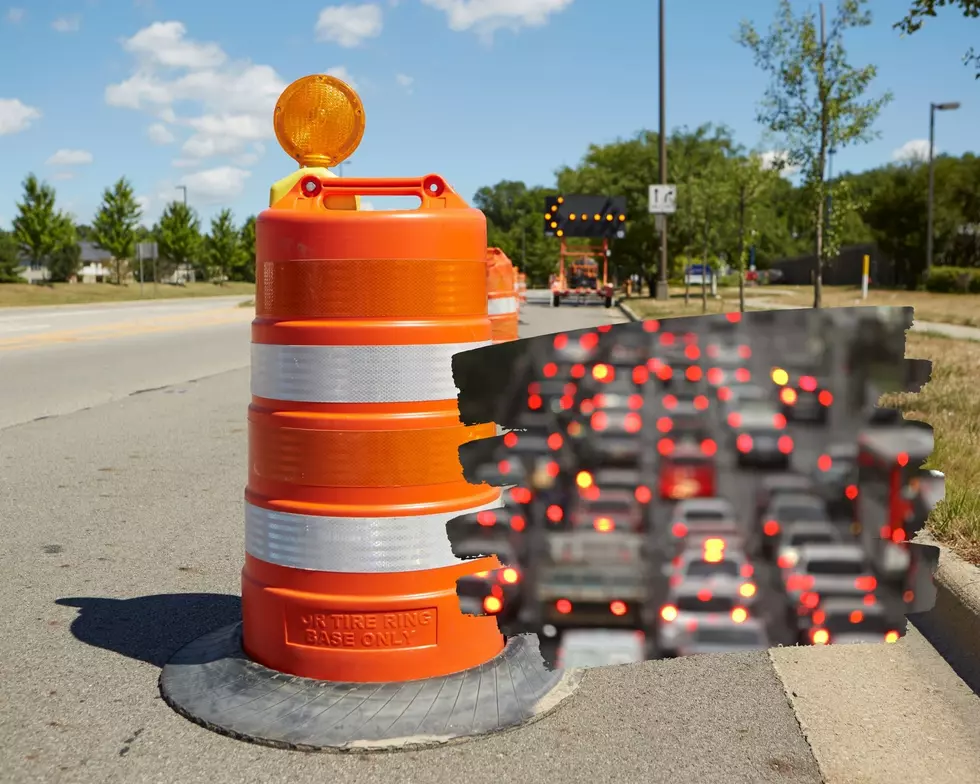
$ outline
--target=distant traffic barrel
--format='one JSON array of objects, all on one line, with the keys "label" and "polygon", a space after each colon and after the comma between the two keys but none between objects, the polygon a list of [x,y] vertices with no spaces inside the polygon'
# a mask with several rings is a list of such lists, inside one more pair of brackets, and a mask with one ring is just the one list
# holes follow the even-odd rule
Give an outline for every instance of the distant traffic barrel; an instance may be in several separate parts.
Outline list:
[{"label": "distant traffic barrel", "polygon": [[500,248],[486,248],[487,284],[487,308],[492,327],[493,343],[499,343],[517,340],[519,321],[515,274],[513,264]]}]

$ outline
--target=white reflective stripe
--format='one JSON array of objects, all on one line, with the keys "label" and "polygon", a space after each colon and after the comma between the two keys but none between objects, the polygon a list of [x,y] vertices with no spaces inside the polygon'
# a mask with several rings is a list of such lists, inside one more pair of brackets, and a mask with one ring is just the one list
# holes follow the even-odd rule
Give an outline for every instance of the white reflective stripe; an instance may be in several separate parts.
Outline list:
[{"label": "white reflective stripe", "polygon": [[384,573],[418,571],[454,566],[462,561],[453,554],[446,527],[449,520],[462,515],[503,506],[502,498],[490,503],[458,511],[427,515],[377,518],[331,517],[305,515],[272,511],[245,502],[246,551],[255,558],[280,566],[299,569],[347,573]]},{"label": "white reflective stripe", "polygon": [[506,298],[488,299],[488,315],[501,315],[516,312],[517,308],[517,301],[516,297],[504,297]]},{"label": "white reflective stripe", "polygon": [[456,399],[459,393],[452,374],[452,355],[491,345],[491,341],[464,343],[408,345],[336,346],[297,346],[253,343],[251,347],[251,393],[255,396],[278,400],[320,403],[368,403],[417,402]]}]

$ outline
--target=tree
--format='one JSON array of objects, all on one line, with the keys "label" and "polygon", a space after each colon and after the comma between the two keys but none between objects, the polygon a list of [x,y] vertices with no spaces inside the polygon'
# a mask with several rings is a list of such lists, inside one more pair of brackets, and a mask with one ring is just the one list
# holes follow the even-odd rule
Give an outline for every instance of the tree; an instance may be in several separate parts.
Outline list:
[{"label": "tree", "polygon": [[[976,19],[980,17],[980,0],[914,0],[908,14],[901,20],[892,26],[902,31],[903,35],[911,35],[921,29],[927,17],[937,17],[937,8],[958,8],[964,17]],[[980,56],[973,47],[963,57],[964,64],[968,65],[972,62],[975,66],[977,71],[975,78],[980,80]]]},{"label": "tree", "polygon": [[760,35],[751,22],[742,21],[737,40],[753,52],[756,65],[769,74],[771,81],[759,109],[758,121],[785,143],[787,163],[801,168],[810,202],[815,242],[814,307],[820,307],[825,230],[824,217],[826,196],[825,175],[828,150],[843,148],[875,137],[872,127],[881,110],[892,99],[889,92],[876,99],[862,100],[877,72],[876,66],[855,67],[849,63],[844,45],[845,31],[869,26],[873,17],[865,8],[868,0],[839,0],[836,14],[827,30],[822,3],[819,21],[810,10],[795,17],[790,0],[780,0],[776,16],[766,36]]},{"label": "tree", "polygon": [[[158,257],[172,271],[183,265],[191,264],[197,257],[201,247],[200,222],[194,210],[181,202],[173,201],[167,206],[153,230],[153,234],[158,246]],[[167,273],[161,272],[162,277]]]},{"label": "tree", "polygon": [[23,200],[17,204],[18,213],[13,222],[14,236],[24,254],[34,267],[46,265],[49,258],[59,245],[60,241],[58,231],[61,226],[61,214],[56,208],[56,196],[54,188],[40,180],[32,173],[27,176],[23,183]]},{"label": "tree", "polygon": [[47,265],[50,280],[54,282],[67,282],[77,275],[82,265],[81,256],[81,249],[78,243],[77,231],[71,216],[63,213],[58,216],[54,226],[55,246],[48,258]]},{"label": "tree", "polygon": [[211,230],[205,241],[205,256],[211,279],[216,279],[222,286],[230,277],[229,273],[240,263],[241,247],[241,239],[230,209],[223,209],[211,220]]},{"label": "tree", "polygon": [[774,178],[779,176],[777,171],[766,168],[760,154],[756,150],[738,163],[733,184],[737,190],[738,216],[738,249],[736,254],[739,283],[739,312],[745,312],[745,298],[744,294],[745,272],[748,265],[749,247],[746,238],[755,236],[761,227],[760,220],[760,202],[773,190]]},{"label": "tree", "polygon": [[20,273],[20,247],[13,233],[0,230],[0,283],[8,283],[25,282]]},{"label": "tree", "polygon": [[137,232],[142,212],[129,182],[124,178],[120,178],[112,187],[104,190],[101,204],[97,211],[92,227],[92,236],[99,247],[111,254],[115,271],[115,284],[122,284],[128,263],[134,257]]},{"label": "tree", "polygon": [[243,225],[240,231],[240,242],[241,252],[239,256],[240,261],[232,271],[231,276],[233,280],[255,283],[256,279],[256,216],[250,216]]}]

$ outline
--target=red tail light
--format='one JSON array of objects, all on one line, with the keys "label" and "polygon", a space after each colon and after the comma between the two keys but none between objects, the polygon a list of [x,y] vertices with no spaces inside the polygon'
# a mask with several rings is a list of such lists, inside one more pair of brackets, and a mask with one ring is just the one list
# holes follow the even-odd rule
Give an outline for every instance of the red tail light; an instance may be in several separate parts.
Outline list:
[{"label": "red tail light", "polygon": [[498,461],[497,467],[499,472],[504,475],[509,474],[511,467],[509,461],[505,460]]},{"label": "red tail light", "polygon": [[663,397],[662,402],[663,406],[668,409],[674,409],[677,405],[677,398],[673,395],[667,395]]},{"label": "red tail light", "polygon": [[746,345],[740,345],[738,348],[738,352],[739,356],[743,359],[748,359],[752,357],[752,352],[750,346]]},{"label": "red tail light", "polygon": [[786,405],[793,406],[797,399],[797,394],[795,390],[789,387],[783,387],[780,391],[780,400]]},{"label": "red tail light", "polygon": [[753,442],[751,436],[744,433],[739,435],[736,441],[736,448],[743,453],[747,453],[752,450]]},{"label": "red tail light", "polygon": [[610,603],[610,611],[613,615],[618,616],[622,616],[626,614],[628,609],[627,605],[623,602],[618,600]]},{"label": "red tail light", "polygon": [[583,378],[585,374],[585,368],[583,364],[579,363],[572,366],[570,372],[571,378],[579,379]]},{"label": "red tail light", "polygon": [[685,524],[680,522],[676,522],[672,527],[672,533],[674,537],[679,538],[684,538],[687,534],[687,528]]},{"label": "red tail light", "polygon": [[777,520],[770,519],[765,522],[763,526],[763,531],[766,536],[776,536],[780,530],[780,526]]},{"label": "red tail light", "polygon": [[729,401],[731,399],[732,395],[731,389],[727,387],[719,387],[717,391],[717,396],[720,401],[725,402]]},{"label": "red tail light", "polygon": [[812,610],[819,604],[820,598],[818,594],[807,591],[800,596],[800,602],[803,607]]},{"label": "red tail light", "polygon": [[735,428],[740,427],[742,419],[740,414],[736,412],[733,412],[728,416],[727,421],[730,427]]},{"label": "red tail light", "polygon": [[511,528],[516,532],[522,532],[526,526],[526,522],[523,517],[519,515],[516,515],[511,517],[510,524]]},{"label": "red tail light", "polygon": [[693,404],[696,410],[703,411],[707,409],[709,405],[709,399],[704,395],[699,395],[694,398]]},{"label": "red tail light", "polygon": [[517,445],[518,441],[518,437],[516,433],[512,432],[508,432],[508,433],[504,435],[503,440],[504,445],[509,448],[512,448]]},{"label": "red tail light", "polygon": [[725,314],[727,320],[731,323],[735,324],[741,322],[742,314],[739,312],[729,312]]},{"label": "red tail light", "polygon": [[831,457],[825,454],[818,457],[818,469],[824,472],[829,471],[832,467],[833,462]]},{"label": "red tail light", "polygon": [[605,429],[608,423],[608,417],[606,413],[602,411],[598,411],[591,416],[590,423],[591,426],[594,431],[601,431]]},{"label": "red tail light", "polygon": [[799,386],[803,391],[812,392],[816,390],[817,386],[817,379],[811,376],[804,376],[800,378]]},{"label": "red tail light", "polygon": [[711,385],[716,386],[720,384],[724,378],[724,373],[720,368],[714,367],[707,372],[707,380]]},{"label": "red tail light", "polygon": [[814,582],[813,576],[809,575],[794,574],[789,576],[786,582],[787,591],[807,591],[813,586]]},{"label": "red tail light", "polygon": [[556,350],[560,350],[564,349],[567,345],[568,341],[568,335],[561,333],[554,336],[553,345]]},{"label": "red tail light", "polygon": [[573,608],[572,604],[569,600],[565,599],[559,599],[555,604],[555,609],[561,614],[567,614],[571,613]]},{"label": "red tail light", "polygon": [[539,410],[542,406],[542,398],[537,395],[531,395],[528,399],[528,408],[531,410]]},{"label": "red tail light", "polygon": [[668,438],[661,438],[658,442],[658,452],[663,456],[668,456],[673,453],[674,447],[675,446],[673,440]]},{"label": "red tail light", "polygon": [[875,590],[877,586],[877,579],[873,576],[862,576],[855,579],[855,588],[860,591],[869,593]]},{"label": "red tail light", "polygon": [[701,380],[703,375],[702,369],[699,366],[693,365],[687,368],[685,375],[688,381],[693,382],[697,382]]},{"label": "red tail light", "polygon": [[648,487],[642,486],[638,486],[635,491],[635,497],[638,502],[642,504],[648,504],[652,498],[652,492]]},{"label": "red tail light", "polygon": [[834,399],[832,393],[826,390],[824,390],[819,393],[818,397],[818,401],[822,406],[827,407],[831,406]]},{"label": "red tail light", "polygon": [[642,427],[642,420],[639,414],[631,412],[624,416],[624,428],[627,432],[632,434],[640,431]]},{"label": "red tail light", "polygon": [[690,360],[696,360],[700,358],[700,350],[697,346],[693,344],[688,344],[685,348],[684,352],[686,357]]},{"label": "red tail light", "polygon": [[663,382],[669,381],[673,376],[673,369],[668,365],[662,363],[658,369],[657,368],[656,374],[659,380]]},{"label": "red tail light", "polygon": [[553,433],[548,436],[547,443],[551,450],[556,451],[560,449],[563,444],[563,440],[561,434],[557,433]]},{"label": "red tail light", "polygon": [[701,444],[701,450],[704,455],[708,456],[712,456],[716,454],[717,450],[717,445],[715,441],[711,439],[705,439]]},{"label": "red tail light", "polygon": [[642,366],[638,366],[633,369],[632,376],[634,384],[641,385],[646,383],[649,378],[649,373],[646,367]]},{"label": "red tail light", "polygon": [[665,346],[670,346],[674,345],[675,339],[675,334],[667,332],[662,332],[659,337],[659,341],[660,345]]},{"label": "red tail light", "polygon": [[749,370],[745,368],[738,368],[735,373],[736,380],[742,383],[748,383],[751,379],[751,374]]},{"label": "red tail light", "polygon": [[632,410],[642,409],[644,403],[643,396],[639,394],[634,394],[629,396],[628,401],[628,407]]},{"label": "red tail light", "polygon": [[557,523],[562,521],[564,515],[564,511],[562,507],[558,505],[550,505],[546,511],[546,515],[549,521],[553,523]]},{"label": "red tail light", "polygon": [[792,567],[794,562],[792,558],[785,555],[781,555],[777,560],[777,564],[780,568],[784,569]]},{"label": "red tail light", "polygon": [[777,445],[780,452],[787,455],[793,451],[794,445],[792,438],[788,435],[784,435],[779,438]]},{"label": "red tail light", "polygon": [[548,362],[544,367],[542,371],[544,376],[547,378],[552,378],[557,374],[558,370],[557,364],[553,362]]},{"label": "red tail light", "polygon": [[669,432],[672,428],[673,423],[671,418],[666,416],[662,416],[657,421],[657,428],[660,432],[665,433]]},{"label": "red tail light", "polygon": [[499,613],[502,608],[503,604],[501,600],[494,596],[486,596],[483,601],[483,608],[484,612],[491,615]]},{"label": "red tail light", "polygon": [[787,423],[786,417],[782,413],[778,413],[773,416],[773,424],[775,428],[781,430],[785,428]]},{"label": "red tail light", "polygon": [[495,513],[489,510],[485,510],[477,513],[477,521],[480,526],[487,527],[491,527],[496,524],[497,519]]}]

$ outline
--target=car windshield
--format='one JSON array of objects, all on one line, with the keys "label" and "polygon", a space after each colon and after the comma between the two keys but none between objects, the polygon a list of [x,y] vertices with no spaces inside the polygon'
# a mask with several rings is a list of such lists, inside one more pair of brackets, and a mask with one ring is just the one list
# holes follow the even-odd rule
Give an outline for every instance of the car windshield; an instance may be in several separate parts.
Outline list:
[{"label": "car windshield", "polygon": [[807,573],[814,575],[820,575],[835,576],[860,575],[864,573],[864,564],[856,560],[844,559],[814,559],[807,562],[806,567]]},{"label": "car windshield", "polygon": [[703,600],[693,595],[685,595],[678,598],[676,607],[679,612],[702,613],[722,613],[731,611],[735,605],[735,601],[733,597],[727,596],[713,596]]},{"label": "car windshield", "polygon": [[821,521],[826,519],[826,513],[824,507],[818,504],[778,504],[776,507],[776,514],[783,522],[806,521]]},{"label": "car windshield", "polygon": [[704,577],[713,576],[738,577],[740,573],[740,568],[738,563],[734,561],[728,560],[717,562],[699,560],[690,562],[687,568],[687,575],[691,577]]},{"label": "car windshield", "polygon": [[709,468],[711,464],[711,460],[703,456],[695,454],[696,455],[673,455],[668,460],[664,461],[666,466],[673,467],[696,468]]},{"label": "car windshield", "polygon": [[694,635],[695,644],[714,645],[730,645],[737,646],[741,645],[748,646],[763,644],[759,634],[755,630],[734,627],[730,628],[706,628],[698,629]]},{"label": "car windshield", "polygon": [[691,509],[685,511],[684,518],[688,522],[715,521],[727,520],[729,516],[721,511],[712,509],[710,510]]}]

